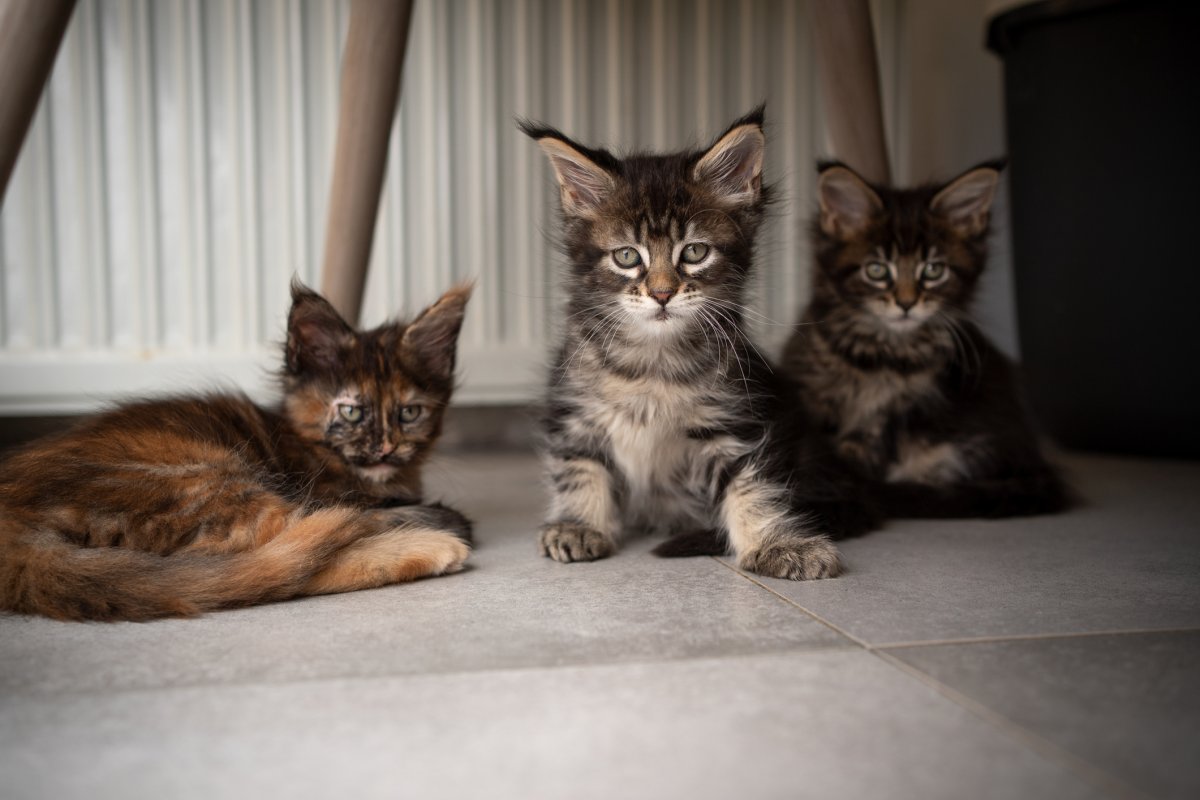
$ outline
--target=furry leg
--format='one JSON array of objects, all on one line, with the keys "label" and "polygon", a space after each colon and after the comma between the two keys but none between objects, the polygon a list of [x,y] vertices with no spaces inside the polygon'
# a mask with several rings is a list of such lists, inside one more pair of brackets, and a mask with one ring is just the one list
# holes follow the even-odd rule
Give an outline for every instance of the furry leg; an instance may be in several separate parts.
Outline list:
[{"label": "furry leg", "polygon": [[365,515],[375,524],[382,522],[393,527],[379,533],[359,539],[336,552],[330,561],[305,583],[302,594],[329,594],[375,587],[458,571],[469,554],[470,523],[458,512],[439,506],[410,506],[369,511]]},{"label": "furry leg", "polygon": [[743,468],[730,482],[721,499],[718,511],[719,517],[727,532],[729,545],[740,567],[770,577],[805,580],[838,576],[843,568],[838,550],[824,535],[814,534],[808,520],[795,512],[787,501],[787,492],[759,476],[754,465]]},{"label": "furry leg", "polygon": [[551,456],[547,458],[548,475],[552,484],[552,496],[549,520],[540,530],[539,544],[542,554],[560,562],[589,561],[609,556],[616,550],[619,530],[617,505],[613,494],[612,477],[606,467],[597,461],[577,458],[566,459]]}]

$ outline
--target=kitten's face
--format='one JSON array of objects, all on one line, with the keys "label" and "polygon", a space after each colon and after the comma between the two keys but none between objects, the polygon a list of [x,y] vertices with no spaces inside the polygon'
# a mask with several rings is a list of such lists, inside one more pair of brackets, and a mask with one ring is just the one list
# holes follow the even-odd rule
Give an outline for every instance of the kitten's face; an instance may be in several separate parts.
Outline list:
[{"label": "kitten's face", "polygon": [[764,138],[759,114],[737,122],[708,151],[660,156],[639,155],[619,160],[604,150],[592,150],[571,141],[555,130],[526,127],[549,157],[560,183],[566,243],[572,264],[572,310],[602,321],[605,331],[618,328],[641,339],[670,338],[738,311],[750,260],[753,238],[764,204],[761,176]]},{"label": "kitten's face", "polygon": [[861,311],[882,330],[898,337],[909,336],[937,317],[953,316],[965,311],[984,265],[984,242],[998,171],[990,166],[970,171],[944,187],[925,187],[913,190],[891,190],[872,187],[848,169],[837,164],[822,171],[819,183],[818,258],[823,276],[844,304]]},{"label": "kitten's face", "polygon": [[634,184],[623,188],[600,216],[587,227],[587,271],[578,275],[578,289],[587,293],[590,300],[611,311],[630,331],[645,337],[673,336],[700,322],[705,314],[714,314],[725,308],[737,308],[745,275],[745,262],[739,257],[745,249],[736,226],[725,216],[704,208],[704,199],[684,188],[676,202],[658,206]]},{"label": "kitten's face", "polygon": [[916,330],[940,312],[955,311],[964,304],[974,283],[974,271],[960,259],[953,268],[948,260],[951,250],[933,245],[921,245],[905,252],[895,241],[870,247],[870,241],[859,247],[848,248],[839,260],[834,272],[842,299],[857,305],[877,319],[882,326],[895,334],[902,335]]},{"label": "kitten's face", "polygon": [[336,453],[365,480],[381,484],[399,475],[403,466],[421,462],[440,433],[443,413],[452,393],[456,341],[470,289],[463,287],[453,289],[410,324],[390,323],[370,331],[356,332],[320,296],[295,285],[290,316],[287,351],[285,412],[298,432],[307,439]]},{"label": "kitten's face", "polygon": [[363,477],[375,481],[385,481],[395,476],[400,468],[416,460],[430,447],[440,430],[442,413],[449,397],[440,392],[422,391],[408,376],[409,370],[399,366],[368,379],[313,383],[289,398],[289,409],[301,414],[313,433],[320,432],[320,442],[338,454]]}]

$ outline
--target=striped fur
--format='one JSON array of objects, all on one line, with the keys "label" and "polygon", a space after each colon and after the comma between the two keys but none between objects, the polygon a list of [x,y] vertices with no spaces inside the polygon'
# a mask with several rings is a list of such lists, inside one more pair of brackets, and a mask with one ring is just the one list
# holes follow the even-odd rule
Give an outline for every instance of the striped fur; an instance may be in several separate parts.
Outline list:
[{"label": "striped fur", "polygon": [[904,190],[870,185],[843,164],[823,164],[819,180],[820,210],[813,225],[815,261],[812,300],[785,351],[784,366],[801,387],[799,397],[805,413],[826,433],[826,448],[851,470],[887,516],[1003,516],[1055,512],[1067,506],[1068,494],[1056,471],[1044,459],[1018,396],[1013,368],[971,321],[970,304],[985,263],[990,208],[1001,165],[995,162],[975,167],[949,183]]},{"label": "striped fur", "polygon": [[526,123],[523,128],[549,156],[561,189],[568,287],[565,333],[552,366],[541,425],[541,448],[551,495],[548,517],[539,537],[543,554],[561,562],[586,561],[611,555],[629,530],[680,534],[686,546],[665,549],[666,556],[729,550],[742,566],[766,575],[796,579],[831,577],[842,569],[838,553],[800,501],[796,457],[800,428],[785,409],[789,390],[743,330],[743,296],[751,268],[755,238],[771,193],[762,183],[762,109],[736,122],[706,151],[619,157],[580,145],[553,129]]},{"label": "striped fur", "polygon": [[280,600],[300,595],[347,591],[458,570],[468,554],[470,522],[449,508],[421,505],[420,467],[441,430],[441,416],[452,389],[455,342],[470,289],[455,288],[410,324],[393,323],[362,333],[351,330],[322,298],[297,284],[293,288],[281,410],[263,409],[239,394],[130,403],[87,421],[62,434],[33,443],[0,464],[0,609],[73,620],[142,620]]}]

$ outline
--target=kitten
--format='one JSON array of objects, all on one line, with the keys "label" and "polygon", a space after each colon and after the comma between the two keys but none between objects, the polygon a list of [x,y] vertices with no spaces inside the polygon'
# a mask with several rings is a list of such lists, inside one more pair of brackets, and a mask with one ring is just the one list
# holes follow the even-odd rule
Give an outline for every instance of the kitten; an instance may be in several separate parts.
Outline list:
[{"label": "kitten", "polygon": [[806,413],[823,428],[831,449],[866,482],[884,514],[891,516],[1005,516],[1055,512],[1067,506],[1067,491],[1055,470],[1045,460],[1018,397],[1012,367],[971,320],[969,307],[985,263],[990,210],[1002,163],[993,161],[970,170],[948,183],[903,190],[869,184],[842,163],[823,164],[818,182],[819,212],[812,228],[815,254],[811,302],[785,351],[784,366],[801,385],[800,398]]},{"label": "kitten", "polygon": [[[742,301],[752,262],[754,240],[770,196],[762,181],[764,139],[761,108],[736,122],[706,151],[618,158],[607,151],[580,146],[555,129],[521,123],[551,160],[560,188],[569,295],[565,336],[552,368],[542,424],[542,451],[552,492],[549,516],[539,535],[542,554],[561,562],[588,561],[612,555],[626,529],[679,533],[729,549],[740,566],[768,576],[807,580],[837,575],[842,568],[837,550],[807,519],[792,482],[797,431],[788,412],[789,390],[743,332]],[[675,549],[669,539],[663,555],[687,554],[687,544]]]},{"label": "kitten", "polygon": [[412,321],[356,332],[318,295],[293,282],[284,368],[282,408],[265,409],[236,394],[135,402],[107,412],[64,433],[31,444],[0,464],[0,609],[74,620],[145,620],[317,594],[348,591],[457,571],[469,553],[470,523],[458,513],[438,505],[421,505],[420,469],[441,430],[443,411],[451,395],[456,343],[470,287],[456,287]]}]

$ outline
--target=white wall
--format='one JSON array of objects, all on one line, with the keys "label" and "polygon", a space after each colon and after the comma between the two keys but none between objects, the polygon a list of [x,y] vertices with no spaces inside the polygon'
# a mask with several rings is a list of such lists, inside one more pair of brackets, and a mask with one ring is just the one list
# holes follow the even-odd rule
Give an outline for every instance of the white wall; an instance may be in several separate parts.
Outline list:
[{"label": "white wall", "polygon": [[[316,282],[333,148],[338,68],[347,15],[345,3],[322,0],[82,0],[0,213],[0,413],[45,413],[87,409],[124,394],[233,384],[267,398],[292,274]],[[827,153],[815,93],[806,4],[781,0],[417,0],[364,312],[367,324],[417,309],[459,277],[480,278],[461,346],[464,402],[507,402],[535,396],[555,323],[557,254],[552,246],[554,188],[540,153],[514,130],[514,115],[537,117],[590,142],[657,149],[701,143],[762,99],[768,102],[768,177],[780,184],[784,198],[763,242],[757,308],[774,322],[759,325],[759,334],[772,349],[784,341],[808,290],[807,241],[814,157]],[[949,174],[1000,151],[998,65],[982,52],[982,9],[949,0],[876,0],[876,18],[893,151],[900,179]],[[994,270],[983,308],[988,327],[1011,344],[1011,302],[1003,268]]]}]

